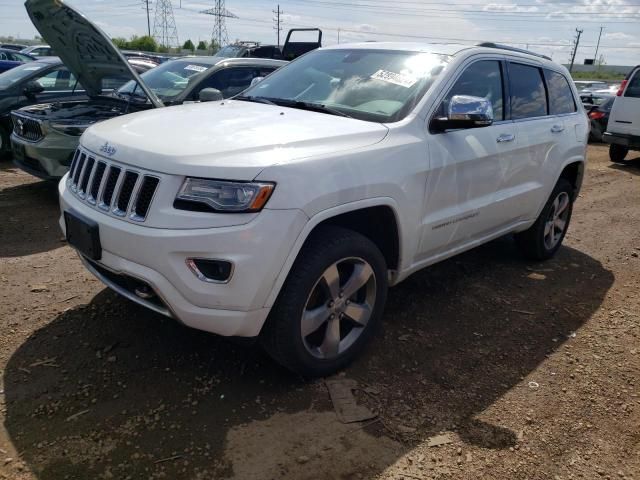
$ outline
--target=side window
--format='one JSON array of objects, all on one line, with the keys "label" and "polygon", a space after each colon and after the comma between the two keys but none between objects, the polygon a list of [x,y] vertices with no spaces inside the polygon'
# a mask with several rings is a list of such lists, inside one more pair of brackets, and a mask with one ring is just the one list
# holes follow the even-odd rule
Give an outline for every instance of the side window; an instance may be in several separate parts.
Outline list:
[{"label": "side window", "polygon": [[628,83],[623,97],[640,98],[640,70],[636,70],[635,74],[633,76]]},{"label": "side window", "polygon": [[4,52],[0,52],[0,60],[10,60],[8,54]]},{"label": "side window", "polygon": [[504,120],[503,95],[503,87],[501,65],[499,61],[493,60],[483,60],[474,63],[467,68],[458,79],[443,102],[442,109],[442,114],[447,111],[448,103],[453,96],[458,95],[466,95],[486,98],[491,101],[493,109],[494,119],[496,121]]},{"label": "side window", "polygon": [[548,89],[549,101],[549,114],[554,115],[559,114],[572,113],[576,111],[576,107],[572,91],[567,80],[562,74],[549,70],[545,69],[544,74]]},{"label": "side window", "polygon": [[238,94],[249,87],[253,78],[260,76],[266,76],[274,70],[266,68],[240,67],[231,67],[215,72],[198,87],[194,93],[194,98],[197,99],[200,91],[205,88],[215,88],[221,91],[225,99]]},{"label": "side window", "polygon": [[45,91],[73,90],[76,84],[76,78],[65,68],[59,68],[34,79],[37,82],[44,88]]},{"label": "side window", "polygon": [[543,116],[547,115],[547,105],[545,88],[541,74],[541,70],[537,67],[514,63],[509,63],[509,77],[511,110],[512,120]]}]

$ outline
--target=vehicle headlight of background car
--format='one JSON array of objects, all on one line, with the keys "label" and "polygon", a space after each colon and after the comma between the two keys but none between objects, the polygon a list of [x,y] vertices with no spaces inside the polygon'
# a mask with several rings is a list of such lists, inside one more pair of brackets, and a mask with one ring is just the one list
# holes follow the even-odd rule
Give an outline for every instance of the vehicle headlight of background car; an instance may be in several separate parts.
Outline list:
[{"label": "vehicle headlight of background car", "polygon": [[267,202],[275,188],[275,184],[262,182],[238,182],[196,178],[186,178],[176,198],[174,206],[179,209],[237,213],[248,212],[256,212],[261,210]]}]

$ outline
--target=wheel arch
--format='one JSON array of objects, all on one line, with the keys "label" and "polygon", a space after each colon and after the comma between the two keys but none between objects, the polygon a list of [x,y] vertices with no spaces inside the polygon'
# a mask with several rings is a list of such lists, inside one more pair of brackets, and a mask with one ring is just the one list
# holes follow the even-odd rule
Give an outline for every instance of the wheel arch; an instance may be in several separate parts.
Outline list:
[{"label": "wheel arch", "polygon": [[573,201],[577,198],[582,185],[585,168],[585,162],[582,160],[573,160],[566,163],[561,171],[558,179],[563,178],[570,182],[573,187]]},{"label": "wheel arch", "polygon": [[[387,263],[390,272],[395,272],[401,264],[402,246],[401,241],[402,235],[397,203],[391,197],[381,197],[357,201],[345,204],[322,211],[311,217],[296,240],[273,286],[264,306],[269,308],[273,306],[282,287],[302,247],[316,229],[324,225],[334,225],[348,228],[364,235],[375,243],[380,248]],[[380,227],[388,226],[391,221],[391,228],[385,229]]]}]

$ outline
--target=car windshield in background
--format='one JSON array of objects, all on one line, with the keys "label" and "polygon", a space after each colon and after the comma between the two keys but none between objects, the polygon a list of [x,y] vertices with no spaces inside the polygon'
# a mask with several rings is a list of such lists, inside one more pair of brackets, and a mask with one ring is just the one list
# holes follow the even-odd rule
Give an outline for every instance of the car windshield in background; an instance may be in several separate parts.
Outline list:
[{"label": "car windshield in background", "polygon": [[362,120],[377,122],[395,122],[405,117],[421,99],[447,64],[449,56],[430,53],[402,51],[358,49],[315,50],[277,71],[252,88],[246,91],[241,99],[272,102],[284,106],[309,109],[347,116]]},{"label": "car windshield in background", "polygon": [[0,89],[8,88],[25,78],[31,75],[36,71],[40,70],[46,67],[48,65],[35,62],[30,62],[11,69],[1,74],[0,75]]},{"label": "car windshield in background", "polygon": [[224,47],[217,52],[214,56],[217,57],[233,58],[241,56],[241,53],[244,53],[245,47],[237,45],[229,45]]},{"label": "car windshield in background", "polygon": [[[185,90],[189,84],[190,80],[197,75],[209,69],[213,65],[198,62],[196,59],[187,59],[183,60],[175,60],[164,63],[142,74],[141,77],[149,88],[163,101],[171,101]],[[136,87],[135,81],[131,80],[121,87],[117,92],[119,96],[134,96],[140,99],[146,100],[146,96],[140,87]]]}]

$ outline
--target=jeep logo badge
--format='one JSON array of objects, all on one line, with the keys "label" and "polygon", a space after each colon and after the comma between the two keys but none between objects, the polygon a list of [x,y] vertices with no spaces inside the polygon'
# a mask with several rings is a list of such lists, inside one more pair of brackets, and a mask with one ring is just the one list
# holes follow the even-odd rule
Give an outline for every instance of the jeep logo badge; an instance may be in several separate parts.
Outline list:
[{"label": "jeep logo badge", "polygon": [[111,145],[107,142],[105,142],[105,144],[101,146],[99,150],[109,156],[113,156],[116,152],[117,151],[116,147],[115,147]]}]

